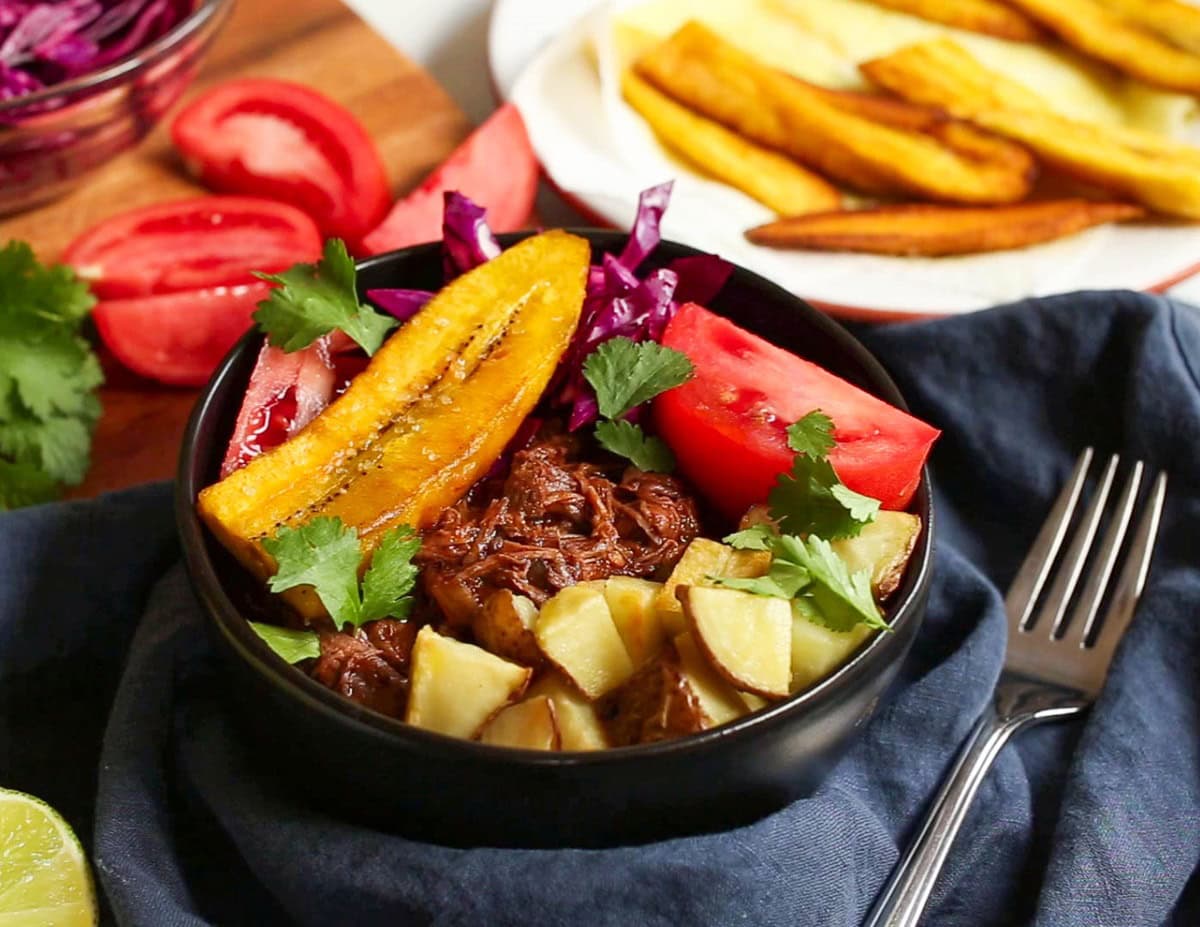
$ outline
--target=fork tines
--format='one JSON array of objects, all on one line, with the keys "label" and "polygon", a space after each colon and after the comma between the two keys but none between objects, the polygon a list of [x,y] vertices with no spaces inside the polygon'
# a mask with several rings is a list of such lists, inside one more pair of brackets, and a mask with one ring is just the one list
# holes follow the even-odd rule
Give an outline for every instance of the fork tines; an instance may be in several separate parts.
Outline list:
[{"label": "fork tines", "polygon": [[[1085,510],[1075,519],[1094,457],[1092,447],[1083,451],[1009,590],[1006,601],[1011,634],[1027,634],[1036,629],[1077,648],[1092,648],[1112,652],[1129,622],[1146,578],[1165,496],[1166,472],[1157,474],[1127,547],[1124,565],[1111,591],[1110,584],[1134,516],[1146,467],[1138,460],[1130,468],[1115,505],[1108,504],[1120,463],[1118,455],[1112,455],[1102,469]],[[1074,533],[1061,559],[1058,553],[1075,522]],[[1040,594],[1053,573],[1054,579],[1044,600]],[[1098,544],[1095,539],[1106,519],[1108,524]],[[1108,609],[1101,616],[1100,609],[1107,598]]]}]

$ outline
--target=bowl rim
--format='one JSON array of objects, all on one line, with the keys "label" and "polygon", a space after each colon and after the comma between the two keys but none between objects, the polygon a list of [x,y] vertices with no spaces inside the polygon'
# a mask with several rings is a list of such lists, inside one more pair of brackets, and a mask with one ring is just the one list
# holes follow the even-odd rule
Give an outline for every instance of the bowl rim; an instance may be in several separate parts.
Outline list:
[{"label": "bowl rim", "polygon": [[190,37],[215,18],[223,16],[232,9],[235,0],[202,0],[196,7],[167,32],[150,43],[101,68],[43,88],[37,91],[0,102],[0,115],[57,99],[100,89],[111,83],[115,83],[157,61],[186,39]]},{"label": "bowl rim", "polygon": [[[795,723],[837,704],[839,693],[868,674],[893,635],[922,618],[923,602],[932,578],[934,513],[928,466],[923,467],[914,503],[924,523],[918,545],[919,560],[910,564],[901,599],[896,602],[889,633],[878,633],[831,675],[813,687],[708,730],[658,742],[590,751],[545,751],[497,746],[429,731],[361,706],[324,686],[274,653],[255,633],[228,595],[206,547],[210,534],[195,511],[201,475],[194,447],[207,416],[218,413],[216,395],[246,351],[261,344],[262,335],[252,328],[227,354],[196,401],[184,432],[175,487],[176,520],[187,569],[207,619],[249,668],[278,690],[337,723],[356,727],[358,732],[385,742],[399,739],[442,758],[546,769],[597,767],[634,760],[673,762],[703,754],[728,742],[756,736],[765,729]],[[771,292],[840,346],[875,387],[870,391],[905,411],[909,409],[893,379],[873,354],[841,324],[761,275],[735,264],[733,274]],[[358,273],[422,252],[441,263],[441,242],[430,242],[374,256],[357,262]],[[626,232],[587,227],[571,227],[563,230],[586,238],[593,247],[609,245],[618,252],[628,237]],[[707,253],[665,238],[662,243],[685,257]],[[497,236],[504,248],[537,232],[530,230]]]}]

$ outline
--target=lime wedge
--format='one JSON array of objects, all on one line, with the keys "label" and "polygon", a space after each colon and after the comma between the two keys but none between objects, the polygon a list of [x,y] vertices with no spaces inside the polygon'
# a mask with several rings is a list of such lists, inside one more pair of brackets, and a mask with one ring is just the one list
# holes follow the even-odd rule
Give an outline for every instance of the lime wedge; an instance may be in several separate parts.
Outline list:
[{"label": "lime wedge", "polygon": [[94,927],[98,916],[88,863],[78,840],[66,822],[48,805],[36,798],[19,792],[0,789],[0,927]]}]

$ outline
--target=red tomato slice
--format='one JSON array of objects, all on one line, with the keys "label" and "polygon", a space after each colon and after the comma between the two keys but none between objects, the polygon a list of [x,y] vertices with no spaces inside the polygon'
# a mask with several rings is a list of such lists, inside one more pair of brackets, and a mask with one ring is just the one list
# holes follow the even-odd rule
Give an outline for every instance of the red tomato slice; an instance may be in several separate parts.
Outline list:
[{"label": "red tomato slice", "polygon": [[297,352],[288,353],[264,343],[249,382],[221,470],[222,479],[261,454],[281,444],[315,418],[331,401],[336,383],[335,366],[331,356],[328,336]]},{"label": "red tomato slice", "polygon": [[122,364],[140,375],[173,385],[202,385],[236,342],[252,324],[251,317],[258,302],[265,299],[270,289],[268,284],[260,282],[243,286],[213,288],[130,299],[101,301],[93,310],[92,315],[102,340]]},{"label": "red tomato slice", "polygon": [[362,252],[376,254],[442,238],[443,194],[454,189],[487,209],[487,222],[494,232],[514,231],[525,225],[532,210],[538,182],[538,163],[519,112],[513,104],[505,104],[466,139],[418,188],[396,203],[381,224],[362,240]]},{"label": "red tomato slice", "polygon": [[117,299],[256,282],[251,271],[278,272],[298,262],[311,262],[320,257],[322,244],[318,230],[310,218],[296,208],[268,200],[243,197],[205,196],[158,204],[126,212],[103,221],[75,239],[66,250],[63,260],[88,282],[99,299]]},{"label": "red tomato slice", "polygon": [[903,509],[911,500],[919,482],[922,466],[939,431],[813,364],[742,329],[696,304],[685,304],[666,328],[662,344],[686,353],[696,367],[693,380],[656,398],[653,417],[659,433],[675,451],[681,472],[729,518],[739,518],[750,505],[764,502],[779,473],[790,470],[794,455],[787,445],[786,427],[817,408],[833,419],[836,445],[829,459],[842,481],[853,490],[879,500],[886,509]]},{"label": "red tomato slice", "polygon": [[248,78],[224,83],[200,95],[179,114],[172,126],[172,137],[186,164],[206,185],[218,191],[259,195],[297,205],[313,217],[326,235],[343,238],[352,245],[385,216],[391,199],[385,167],[375,144],[356,117],[339,104],[306,86],[279,80]]}]

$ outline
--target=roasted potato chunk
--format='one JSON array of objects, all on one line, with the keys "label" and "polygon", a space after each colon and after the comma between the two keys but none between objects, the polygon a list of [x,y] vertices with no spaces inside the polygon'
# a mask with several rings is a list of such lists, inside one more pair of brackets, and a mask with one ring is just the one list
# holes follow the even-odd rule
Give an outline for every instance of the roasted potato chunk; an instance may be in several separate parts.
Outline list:
[{"label": "roasted potato chunk", "polygon": [[595,706],[564,677],[557,671],[550,671],[542,674],[528,691],[528,698],[543,696],[550,698],[554,705],[556,725],[560,736],[561,750],[580,751],[604,749],[609,746],[608,736],[596,712]]},{"label": "roasted potato chunk", "polygon": [[923,526],[918,515],[887,510],[876,513],[875,519],[864,527],[858,536],[831,542],[832,549],[843,559],[851,575],[867,568],[871,573],[871,586],[875,599],[880,602],[885,600],[898,588]]},{"label": "roasted potato chunk", "polygon": [[533,631],[538,615],[538,608],[528,597],[516,595],[508,590],[498,590],[490,595],[481,609],[476,613],[472,627],[476,640],[482,647],[503,658],[526,666],[537,667],[542,661],[542,654]]},{"label": "roasted potato chunk", "polygon": [[728,546],[706,538],[696,538],[690,544],[659,592],[656,607],[667,633],[674,636],[687,629],[682,606],[674,591],[681,585],[711,585],[709,576],[752,577],[765,575],[770,563],[770,553],[763,551],[735,550]]},{"label": "roasted potato chunk", "polygon": [[728,588],[680,586],[677,590],[692,636],[715,669],[736,689],[767,697],[779,698],[788,695],[790,675],[790,644],[792,617],[790,603],[785,599],[763,596]]},{"label": "roasted potato chunk", "polygon": [[623,576],[612,576],[604,584],[604,595],[614,623],[635,667],[639,667],[650,660],[663,645],[666,635],[656,604],[662,584],[638,578]]},{"label": "roasted potato chunk", "polygon": [[480,741],[491,745],[536,750],[559,750],[561,745],[561,737],[558,727],[554,703],[549,696],[542,695],[528,698],[518,703],[505,707],[483,727],[479,737]]},{"label": "roasted potato chunk", "polygon": [[412,672],[405,721],[409,724],[452,736],[472,739],[488,721],[507,704],[520,696],[528,683],[531,673],[530,669],[509,662],[476,646],[439,635],[428,625],[418,632],[412,654]]},{"label": "roasted potato chunk", "polygon": [[535,627],[535,636],[542,652],[584,695],[594,700],[625,682],[634,673],[634,666],[614,622],[603,591],[603,585],[580,584],[562,589],[542,606]]}]

